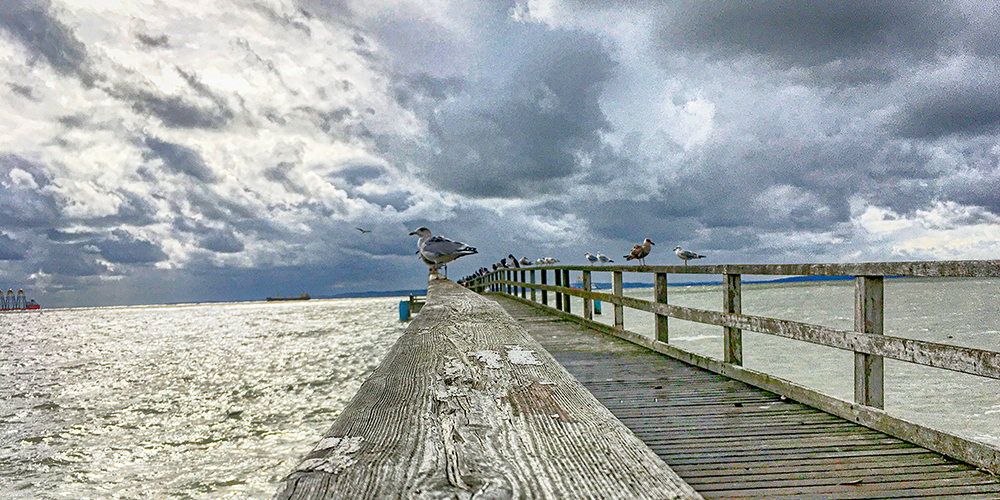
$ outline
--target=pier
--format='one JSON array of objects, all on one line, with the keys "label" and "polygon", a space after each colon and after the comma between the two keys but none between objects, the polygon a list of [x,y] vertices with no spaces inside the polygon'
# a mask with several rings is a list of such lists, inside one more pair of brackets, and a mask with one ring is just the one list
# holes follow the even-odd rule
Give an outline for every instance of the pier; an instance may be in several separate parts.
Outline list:
[{"label": "pier", "polygon": [[[1000,261],[847,264],[714,266],[551,266],[495,272],[458,285],[445,280],[430,281],[426,306],[317,446],[289,476],[276,498],[883,498],[1000,499],[1000,449],[884,412],[884,358],[974,375],[990,382],[1000,379],[1000,353],[885,335],[882,322],[885,277],[1000,277]],[[741,314],[741,278],[748,275],[797,276],[849,276],[855,281],[854,330],[841,330],[806,323]],[[769,374],[743,367],[742,331],[752,331],[851,351],[854,356],[854,401],[841,400]],[[668,274],[710,274],[722,278],[721,312],[671,305],[668,300]],[[714,325],[722,329],[723,359],[716,359],[683,350],[670,343],[667,318]],[[649,273],[653,279],[654,301],[624,296],[624,273]],[[626,329],[624,308],[633,308],[654,314],[655,334],[647,337]],[[611,326],[593,320],[593,300],[601,300],[614,316]],[[594,272],[611,274],[612,293],[591,291]],[[584,288],[569,288],[571,273],[580,274]],[[570,297],[582,298],[582,309],[573,312]]]}]

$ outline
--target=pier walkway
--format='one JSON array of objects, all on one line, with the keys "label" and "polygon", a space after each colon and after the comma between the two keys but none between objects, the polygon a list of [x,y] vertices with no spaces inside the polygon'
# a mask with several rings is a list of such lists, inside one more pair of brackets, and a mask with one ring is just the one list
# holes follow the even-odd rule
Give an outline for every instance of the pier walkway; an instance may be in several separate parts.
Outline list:
[{"label": "pier walkway", "polygon": [[547,351],[704,498],[892,499],[905,498],[938,499],[1000,499],[1000,482],[996,476],[934,452],[777,395],[682,362],[637,345],[566,320],[535,306],[497,294],[490,296],[524,327]]}]

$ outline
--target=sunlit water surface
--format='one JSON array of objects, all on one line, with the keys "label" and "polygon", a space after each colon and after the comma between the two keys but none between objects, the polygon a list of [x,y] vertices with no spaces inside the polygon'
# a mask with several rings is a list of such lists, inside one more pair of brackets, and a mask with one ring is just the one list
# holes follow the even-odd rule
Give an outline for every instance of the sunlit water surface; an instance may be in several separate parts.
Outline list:
[{"label": "sunlit water surface", "polygon": [[319,439],[405,328],[398,318],[398,300],[381,298],[269,303],[202,304],[197,305],[53,310],[32,313],[0,314],[0,499],[124,498],[165,499],[271,498],[282,480]]}]

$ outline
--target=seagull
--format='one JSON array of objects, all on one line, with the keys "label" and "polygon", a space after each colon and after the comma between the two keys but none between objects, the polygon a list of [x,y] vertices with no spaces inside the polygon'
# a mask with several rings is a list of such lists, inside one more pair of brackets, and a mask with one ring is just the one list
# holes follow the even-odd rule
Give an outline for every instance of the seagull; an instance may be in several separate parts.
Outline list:
[{"label": "seagull", "polygon": [[439,236],[432,236],[431,230],[423,226],[408,234],[418,236],[418,253],[423,261],[430,267],[431,274],[437,274],[437,269],[442,266],[446,267],[447,263],[460,257],[477,253],[476,248]]},{"label": "seagull", "polygon": [[508,257],[514,268],[520,268],[520,265],[518,261],[513,255],[514,254],[509,254]]},{"label": "seagull", "polygon": [[688,261],[693,259],[697,259],[706,258],[706,256],[697,254],[697,253],[686,250],[683,250],[680,246],[676,246],[674,250],[675,254],[684,261],[684,264],[687,265]]},{"label": "seagull", "polygon": [[584,253],[585,257],[588,260],[592,266],[594,264],[598,261],[598,257],[589,253],[589,252]]},{"label": "seagull", "polygon": [[520,262],[520,264],[524,266],[528,266],[532,265],[532,262],[525,257],[522,257],[519,262]]},{"label": "seagull", "polygon": [[649,255],[651,249],[651,245],[656,245],[647,237],[642,244],[634,246],[629,256],[625,256],[626,260],[631,260],[635,259],[639,260],[642,265],[645,265],[644,258]]},{"label": "seagull", "polygon": [[364,234],[372,232],[371,230],[361,229],[363,228],[358,227],[354,228],[358,230],[363,234]]},{"label": "seagull", "polygon": [[609,263],[613,263],[614,261],[609,258],[601,253],[599,251],[596,257],[602,264]]}]

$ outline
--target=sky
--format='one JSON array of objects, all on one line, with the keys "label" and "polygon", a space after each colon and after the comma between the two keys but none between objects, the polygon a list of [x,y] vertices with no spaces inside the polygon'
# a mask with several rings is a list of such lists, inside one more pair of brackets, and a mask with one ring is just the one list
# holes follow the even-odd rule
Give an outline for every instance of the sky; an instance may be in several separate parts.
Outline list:
[{"label": "sky", "polygon": [[656,243],[647,264],[680,264],[671,251],[677,245],[708,255],[705,264],[997,259],[1000,253],[1000,3],[984,0],[745,0],[531,0],[466,2],[447,0],[0,0],[0,288],[23,288],[46,307],[246,300],[307,292],[317,296],[357,291],[423,288],[428,274],[409,232],[421,226],[480,249],[450,265],[449,277],[459,278],[510,254],[584,265],[584,252],[621,256],[647,236]]}]

